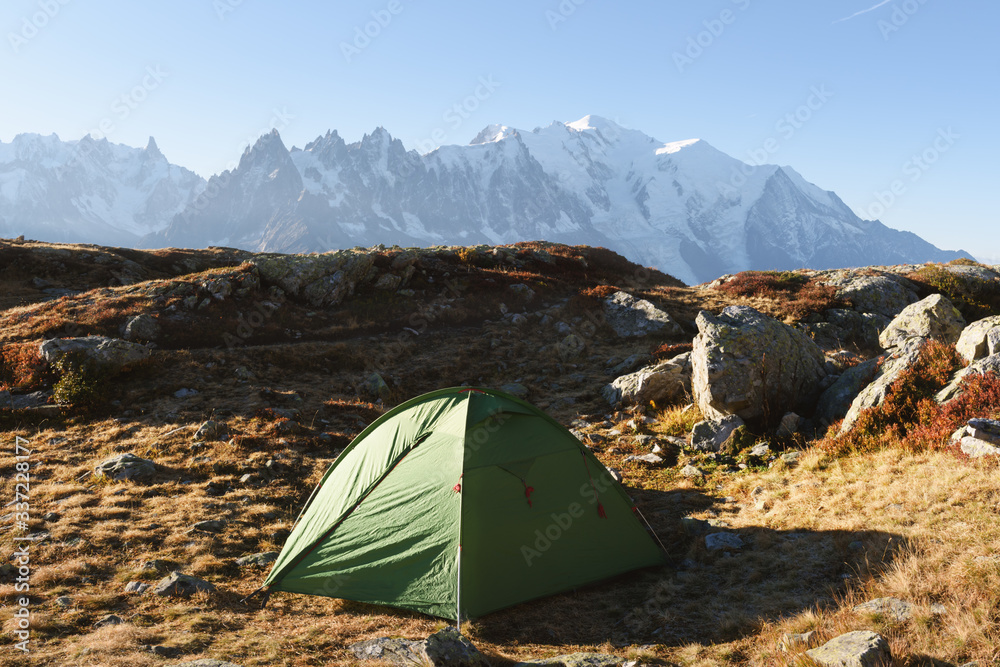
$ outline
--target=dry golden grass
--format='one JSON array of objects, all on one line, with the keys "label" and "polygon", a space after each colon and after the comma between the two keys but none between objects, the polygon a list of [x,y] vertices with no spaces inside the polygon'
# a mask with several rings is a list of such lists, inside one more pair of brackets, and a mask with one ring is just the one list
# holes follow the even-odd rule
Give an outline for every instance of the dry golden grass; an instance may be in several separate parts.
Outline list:
[{"label": "dry golden grass", "polygon": [[[283,326],[308,333],[301,339],[273,340],[232,348],[159,349],[148,368],[117,378],[103,409],[46,421],[10,416],[0,423],[0,466],[11,470],[15,434],[28,439],[32,453],[31,531],[49,531],[49,538],[32,546],[33,665],[172,665],[145,647],[164,646],[180,661],[212,656],[246,666],[356,664],[346,646],[376,636],[425,637],[445,624],[422,615],[341,600],[278,594],[264,610],[240,602],[262,582],[267,568],[236,566],[239,556],[279,549],[308,494],[342,447],[388,407],[357,396],[357,384],[375,369],[389,382],[393,402],[447,385],[519,382],[529,389],[528,399],[565,424],[584,417],[594,432],[620,431],[596,448],[601,461],[622,471],[627,489],[668,549],[671,564],[501,611],[463,625],[464,632],[498,664],[577,651],[607,652],[647,662],[691,666],[796,664],[777,648],[783,633],[816,630],[820,641],[852,629],[875,629],[888,636],[899,665],[920,664],[923,656],[954,663],[998,660],[1000,593],[999,485],[996,466],[962,460],[947,452],[913,453],[897,448],[837,459],[810,449],[795,468],[781,463],[733,474],[709,464],[704,480],[682,479],[676,470],[623,462],[638,449],[636,433],[682,436],[700,416],[697,410],[667,405],[614,414],[598,394],[613,360],[687,341],[684,336],[622,343],[585,311],[561,315],[586,340],[581,354],[563,360],[555,349],[564,335],[534,319],[517,328],[494,312],[510,283],[527,282],[540,294],[528,310],[606,285],[621,285],[664,305],[679,319],[690,322],[701,308],[717,311],[735,300],[722,293],[615,274],[613,257],[556,246],[552,268],[528,261],[522,269],[479,267],[477,256],[443,263],[433,274],[439,285],[446,272],[470,282],[462,301],[430,293],[417,307],[449,305],[454,312],[411,334],[395,318],[379,319],[392,304],[376,298],[356,307],[317,312],[289,302]],[[156,582],[173,567],[216,584],[218,592],[184,600],[124,594],[129,581]],[[109,483],[88,475],[98,461],[125,451],[155,459],[161,470],[151,483]],[[687,516],[724,522],[748,544],[730,556],[706,551],[703,538],[686,534],[679,519]],[[898,625],[850,611],[858,601],[893,595],[916,605],[914,620]],[[5,341],[23,342],[40,329],[53,306],[23,306],[29,317],[5,333]],[[192,448],[196,427],[210,417],[226,424],[226,437]],[[0,638],[0,665],[25,664],[13,650],[9,619]],[[269,461],[279,464],[277,476],[242,483],[244,473],[261,471]],[[210,518],[227,521],[219,534],[191,531],[193,524]],[[0,580],[0,601],[8,609],[17,596],[11,579]],[[297,410],[300,428],[290,429],[276,410]],[[93,627],[109,613],[125,619],[123,626]],[[585,280],[578,271],[580,255],[596,268]],[[0,549],[13,550],[12,531],[0,532]],[[13,478],[0,480],[2,497],[13,498]],[[542,245],[525,244],[516,251],[526,258]],[[160,280],[172,276],[167,265],[149,273]],[[142,567],[154,559],[167,563],[163,572]],[[780,316],[780,304],[762,300],[762,308]],[[180,388],[197,389],[195,397],[174,398]],[[253,373],[251,381],[236,377],[239,366]],[[125,298],[126,288],[114,288],[108,298]],[[231,325],[197,320],[197,327]]]}]

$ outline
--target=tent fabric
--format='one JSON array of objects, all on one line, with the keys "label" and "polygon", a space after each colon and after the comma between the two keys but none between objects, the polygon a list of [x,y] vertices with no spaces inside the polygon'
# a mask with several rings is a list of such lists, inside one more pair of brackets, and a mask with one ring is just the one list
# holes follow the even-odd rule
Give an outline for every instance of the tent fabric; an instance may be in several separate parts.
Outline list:
[{"label": "tent fabric", "polygon": [[321,595],[404,608],[451,620],[481,616],[492,611],[663,562],[664,556],[637,518],[631,500],[596,457],[560,424],[530,404],[493,389],[451,388],[428,393],[401,404],[372,423],[341,454],[325,474],[263,584],[270,590]]}]

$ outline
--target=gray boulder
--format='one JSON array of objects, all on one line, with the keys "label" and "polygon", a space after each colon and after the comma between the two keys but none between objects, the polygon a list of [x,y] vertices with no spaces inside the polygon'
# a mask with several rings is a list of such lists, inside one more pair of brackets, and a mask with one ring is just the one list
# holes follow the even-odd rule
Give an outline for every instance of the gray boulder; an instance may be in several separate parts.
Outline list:
[{"label": "gray boulder", "polygon": [[815,417],[820,423],[828,425],[845,416],[849,411],[854,400],[876,377],[882,357],[878,357],[864,362],[848,369],[828,388],[821,395],[817,403]]},{"label": "gray boulder", "polygon": [[916,362],[926,341],[922,338],[910,338],[892,357],[887,357],[877,369],[875,379],[854,398],[841,426],[840,433],[845,433],[851,429],[864,410],[881,405],[885,398],[891,385],[895,382],[904,371]]},{"label": "gray boulder", "polygon": [[171,572],[171,574],[159,581],[153,589],[153,593],[158,596],[163,596],[188,597],[199,592],[215,592],[215,586],[199,578],[184,574],[178,571]]},{"label": "gray boulder", "polygon": [[654,332],[660,332],[668,334],[677,334],[681,332],[681,327],[670,315],[647,300],[637,298],[625,292],[619,291],[604,300],[604,313],[606,321],[619,337],[638,337],[647,335]]},{"label": "gray boulder", "polygon": [[821,666],[828,667],[887,667],[891,664],[892,658],[888,643],[885,639],[876,633],[868,631],[855,631],[838,636],[820,647],[806,651],[806,655]]},{"label": "gray boulder", "polygon": [[629,663],[627,659],[607,654],[584,652],[562,655],[550,658],[526,661],[516,663],[514,667],[527,667],[541,665],[549,667],[622,667]]},{"label": "gray boulder", "polygon": [[236,560],[237,565],[242,566],[256,565],[260,567],[264,567],[276,561],[279,554],[275,551],[268,552],[264,552],[241,557]]},{"label": "gray boulder", "polygon": [[691,374],[690,353],[684,353],[673,358],[617,378],[602,389],[602,396],[612,405],[622,404],[626,405],[647,404],[652,400],[659,405],[665,405],[678,401],[690,393]]},{"label": "gray boulder", "polygon": [[144,341],[146,342],[155,341],[159,334],[160,328],[155,318],[148,314],[140,314],[130,319],[126,324],[124,330],[124,338],[129,341]]},{"label": "gray boulder", "polygon": [[46,362],[54,363],[69,353],[79,353],[99,366],[114,371],[145,360],[150,356],[150,349],[142,345],[120,339],[101,336],[86,336],[86,337],[51,339],[40,343],[39,353]]},{"label": "gray boulder", "polygon": [[362,382],[358,388],[358,394],[365,398],[388,400],[390,395],[390,390],[384,379],[378,373],[373,372]]},{"label": "gray boulder", "polygon": [[825,359],[819,347],[804,333],[745,306],[728,306],[717,317],[704,310],[697,317],[698,332],[691,355],[692,373],[692,393],[703,414],[709,419],[735,414],[745,419],[764,415],[767,407],[810,413],[819,392],[818,384],[825,374],[824,365]]},{"label": "gray boulder", "polygon": [[373,255],[367,252],[351,250],[339,250],[316,255],[284,255],[264,254],[256,255],[251,261],[258,269],[262,282],[268,286],[277,286],[293,297],[303,300],[316,307],[337,305],[353,293],[357,285],[367,280],[374,261]]},{"label": "gray boulder", "polygon": [[988,441],[971,436],[961,437],[960,446],[962,452],[971,458],[980,458],[990,456],[996,456],[1000,455],[1000,448]]},{"label": "gray boulder", "polygon": [[968,364],[981,358],[994,354],[995,350],[990,347],[990,336],[993,335],[993,341],[994,347],[1000,338],[1000,316],[992,316],[969,324],[962,332],[956,345],[956,349]]},{"label": "gray boulder", "polygon": [[692,429],[691,436],[691,446],[695,449],[703,451],[718,452],[721,447],[737,428],[744,425],[744,421],[736,415],[729,415],[721,418],[705,420],[696,423]]},{"label": "gray boulder", "polygon": [[948,343],[954,343],[958,341],[966,324],[961,314],[947,298],[940,294],[934,294],[903,309],[880,334],[879,341],[884,350],[902,346],[909,338],[932,338]]},{"label": "gray boulder", "polygon": [[993,444],[1000,445],[1000,421],[991,419],[979,418],[972,418],[967,423],[969,435],[976,438]]},{"label": "gray boulder", "polygon": [[156,465],[153,461],[142,458],[132,453],[124,453],[107,459],[98,464],[94,470],[95,475],[115,481],[138,481],[150,479],[154,476],[157,470]]}]

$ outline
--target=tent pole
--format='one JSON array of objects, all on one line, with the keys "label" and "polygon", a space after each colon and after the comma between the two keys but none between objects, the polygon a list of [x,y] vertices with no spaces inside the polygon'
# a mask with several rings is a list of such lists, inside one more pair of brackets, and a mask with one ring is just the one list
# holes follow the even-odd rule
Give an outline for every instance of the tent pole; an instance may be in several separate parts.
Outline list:
[{"label": "tent pole", "polygon": [[456,624],[459,634],[461,634],[461,615],[460,611],[461,579],[461,545],[458,546],[457,561],[457,578],[456,601]]}]

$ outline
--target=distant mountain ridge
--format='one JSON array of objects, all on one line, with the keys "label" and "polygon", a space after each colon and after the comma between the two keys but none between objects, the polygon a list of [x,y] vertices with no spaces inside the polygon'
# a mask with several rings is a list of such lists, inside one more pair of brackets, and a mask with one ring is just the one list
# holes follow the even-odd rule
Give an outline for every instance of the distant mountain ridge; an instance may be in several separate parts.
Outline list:
[{"label": "distant mountain ridge", "polygon": [[0,235],[28,234],[57,240],[108,243],[111,236],[142,247],[225,245],[260,251],[309,252],[377,243],[407,245],[502,243],[537,239],[608,247],[642,264],[654,266],[692,285],[745,269],[824,268],[951,260],[968,254],[941,250],[914,235],[858,218],[834,193],[818,189],[791,168],[772,165],[750,166],[697,139],[666,143],[594,115],[572,123],[558,122],[527,132],[501,125],[486,126],[467,146],[443,146],[425,155],[407,150],[382,127],[349,145],[333,130],[300,148],[287,149],[276,130],[263,136],[245,151],[237,167],[206,180],[165,160],[153,140],[142,150],[87,139],[61,143],[56,136],[19,135],[11,144],[0,144]]}]

